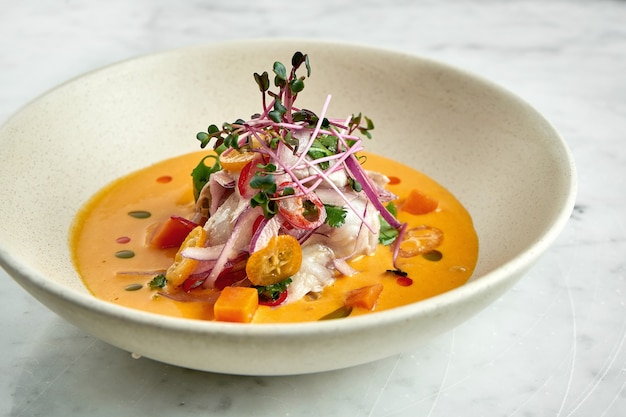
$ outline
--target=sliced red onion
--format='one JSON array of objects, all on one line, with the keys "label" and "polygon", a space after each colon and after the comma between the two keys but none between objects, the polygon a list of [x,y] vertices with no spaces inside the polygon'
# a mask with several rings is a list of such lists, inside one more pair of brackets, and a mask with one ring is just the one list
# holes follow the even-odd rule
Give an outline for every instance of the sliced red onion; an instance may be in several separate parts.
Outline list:
[{"label": "sliced red onion", "polygon": [[[215,266],[216,262],[216,258],[212,260],[200,261],[194,270],[190,277],[199,282],[200,283],[194,286],[194,287],[204,283],[206,279]],[[223,270],[224,271],[232,267],[239,262],[245,261],[245,260],[250,254],[246,251],[242,251],[233,258],[228,260],[224,265]]]},{"label": "sliced red onion", "polygon": [[223,170],[221,170],[211,174],[210,178],[214,179],[220,185],[225,188],[234,188],[236,181],[230,172]]},{"label": "sliced red onion", "polygon": [[170,299],[175,301],[184,302],[200,302],[205,303],[214,304],[220,294],[217,290],[213,293],[202,293],[200,294],[193,292],[178,291],[174,293],[161,292],[157,293],[162,296]]},{"label": "sliced red onion", "polygon": [[225,180],[224,175],[217,175],[225,171],[218,171],[210,176],[209,179],[208,185],[211,197],[209,210],[209,214],[212,216],[227,198],[234,190],[235,182],[232,178],[229,181]]},{"label": "sliced red onion", "polygon": [[277,236],[282,222],[280,216],[275,216],[270,219],[264,217],[252,237],[249,248],[249,252],[253,253],[262,248],[264,248],[272,237]]},{"label": "sliced red onion", "polygon": [[380,200],[378,194],[371,181],[363,169],[354,155],[350,155],[346,160],[346,165],[354,177],[354,179],[360,183],[364,192],[381,215],[393,228],[398,229],[402,227],[402,223],[397,220],[389,211]]},{"label": "sliced red onion", "polygon": [[188,258],[200,261],[205,261],[216,260],[224,248],[224,244],[217,245],[208,247],[189,247],[184,249],[181,253],[182,256]]},{"label": "sliced red onion", "polygon": [[117,276],[152,276],[160,274],[164,274],[166,271],[165,269],[161,269],[159,270],[151,270],[129,271],[119,271],[115,272],[116,277]]},{"label": "sliced red onion", "polygon": [[213,287],[217,278],[226,266],[227,261],[234,258],[242,249],[247,248],[252,236],[252,226],[259,215],[262,215],[262,209],[258,207],[253,208],[249,207],[238,216],[230,236],[225,243],[224,247],[216,260],[213,268],[203,285],[206,287]]},{"label": "sliced red onion", "polygon": [[371,181],[372,186],[376,189],[378,195],[378,199],[383,203],[395,200],[399,197],[384,187],[390,182],[388,177],[378,172],[368,170],[364,170],[368,177]]},{"label": "sliced red onion", "polygon": [[281,226],[278,234],[285,234],[290,235],[298,240],[302,244],[318,231],[321,226],[316,229],[309,230],[298,228],[291,227],[289,223],[286,222],[282,216],[280,217],[281,221],[280,222]]},{"label": "sliced red onion", "polygon": [[215,264],[215,259],[211,260],[203,261],[199,261],[198,265],[197,265],[192,274],[192,275],[203,274],[207,275],[208,277],[208,273],[214,268]]}]

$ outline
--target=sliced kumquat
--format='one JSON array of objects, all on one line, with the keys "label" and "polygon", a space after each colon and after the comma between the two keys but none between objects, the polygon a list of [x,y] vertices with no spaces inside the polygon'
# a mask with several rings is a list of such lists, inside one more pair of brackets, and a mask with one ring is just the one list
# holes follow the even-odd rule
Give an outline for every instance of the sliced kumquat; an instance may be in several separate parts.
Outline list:
[{"label": "sliced kumquat", "polygon": [[406,258],[415,256],[429,252],[440,245],[443,240],[443,232],[436,228],[424,225],[407,230],[401,243],[400,242],[399,255]]},{"label": "sliced kumquat", "polygon": [[257,153],[252,151],[241,151],[234,149],[230,149],[220,154],[219,159],[220,163],[223,169],[228,171],[235,172],[240,172],[248,163],[254,159]]},{"label": "sliced kumquat", "polygon": [[255,150],[261,146],[259,142],[256,138],[252,138],[251,145],[244,147],[246,148],[238,149],[230,148],[224,151],[219,157],[219,161],[223,169],[233,172],[240,172],[245,166],[259,155]]},{"label": "sliced kumquat", "polygon": [[290,277],[299,271],[302,261],[302,249],[297,239],[289,235],[279,235],[271,238],[265,247],[253,253],[249,258],[246,265],[246,273],[249,279],[254,285],[261,286],[271,285]]},{"label": "sliced kumquat", "polygon": [[203,247],[206,241],[207,236],[205,231],[202,226],[197,226],[186,237],[175,256],[173,264],[168,268],[165,275],[169,286],[176,287],[183,283],[191,274],[199,262],[193,259],[187,258],[182,255],[183,250],[190,247]]}]

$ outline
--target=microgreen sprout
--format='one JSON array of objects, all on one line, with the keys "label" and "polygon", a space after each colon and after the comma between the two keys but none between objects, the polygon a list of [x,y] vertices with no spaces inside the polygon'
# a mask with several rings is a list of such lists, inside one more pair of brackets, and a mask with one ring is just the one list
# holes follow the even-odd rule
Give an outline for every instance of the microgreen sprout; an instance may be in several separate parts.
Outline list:
[{"label": "microgreen sprout", "polygon": [[[268,220],[278,212],[278,201],[287,198],[298,198],[306,203],[302,197],[310,194],[320,185],[333,188],[344,201],[344,207],[326,206],[326,223],[333,227],[340,227],[345,221],[346,209],[352,211],[371,232],[378,232],[366,220],[363,212],[354,208],[344,190],[331,181],[331,174],[342,171],[348,179],[348,184],[354,192],[365,193],[368,199],[381,214],[384,236],[383,240],[389,243],[397,238],[402,225],[379,199],[376,189],[362,167],[356,153],[363,150],[362,137],[371,138],[371,132],[375,126],[371,119],[360,113],[351,115],[343,120],[325,116],[332,97],[328,96],[319,114],[295,105],[296,98],[305,88],[306,83],[312,72],[308,55],[297,51],[292,57],[290,69],[277,60],[272,67],[272,79],[268,72],[254,73],[254,80],[262,97],[262,112],[253,115],[247,120],[238,119],[234,122],[208,126],[207,131],[198,133],[197,137],[202,148],[211,147],[219,154],[230,148],[237,149],[250,145],[252,138],[256,139],[260,145],[248,150],[263,154],[267,164],[258,164],[258,171],[249,182],[249,187],[259,191],[249,200],[252,207],[262,206],[264,215]],[[302,207],[303,210],[316,211],[314,207]],[[302,172],[311,173],[303,177]],[[280,176],[280,184],[275,180]]]}]

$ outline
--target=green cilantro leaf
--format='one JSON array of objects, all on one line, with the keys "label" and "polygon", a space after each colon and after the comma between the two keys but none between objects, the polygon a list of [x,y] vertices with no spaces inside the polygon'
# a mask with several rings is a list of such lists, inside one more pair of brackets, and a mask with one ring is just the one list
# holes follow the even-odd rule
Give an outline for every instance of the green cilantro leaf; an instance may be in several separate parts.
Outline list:
[{"label": "green cilantro leaf", "polygon": [[344,207],[337,206],[328,204],[324,204],[326,211],[326,218],[325,222],[331,227],[337,228],[342,226],[345,222],[347,211]]},{"label": "green cilantro leaf", "polygon": [[[197,200],[202,189],[209,181],[210,175],[221,170],[222,169],[218,158],[214,155],[206,155],[192,171],[191,176],[192,176],[194,199]],[[206,165],[205,162],[208,158],[214,159],[214,164],[211,166]]]},{"label": "green cilantro leaf", "polygon": [[[312,159],[319,159],[325,157],[334,155],[337,153],[338,145],[338,139],[336,136],[328,135],[321,135],[316,139],[314,140],[309,149],[307,153]],[[329,166],[329,162],[322,162],[318,165],[322,170],[326,170]]]},{"label": "green cilantro leaf", "polygon": [[268,300],[277,300],[280,296],[287,288],[292,281],[291,277],[281,281],[277,283],[265,286],[253,286],[258,291],[259,297]]},{"label": "green cilantro leaf", "polygon": [[161,288],[162,288],[167,284],[167,280],[165,275],[164,274],[161,274],[157,275],[150,281],[149,286],[151,290],[155,290]]},{"label": "green cilantro leaf", "polygon": [[[394,242],[398,235],[398,230],[392,227],[383,217],[379,215],[380,222],[379,239],[379,243],[383,245],[389,245]],[[386,207],[389,212],[395,217],[397,215],[397,211],[395,205],[391,201]]]}]

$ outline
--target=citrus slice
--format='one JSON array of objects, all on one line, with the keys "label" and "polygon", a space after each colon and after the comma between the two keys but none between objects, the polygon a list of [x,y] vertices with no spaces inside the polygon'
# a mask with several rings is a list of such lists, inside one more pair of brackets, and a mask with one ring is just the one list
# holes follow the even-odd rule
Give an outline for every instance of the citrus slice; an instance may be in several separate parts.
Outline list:
[{"label": "citrus slice", "polygon": [[241,148],[241,149],[230,148],[224,151],[219,157],[219,161],[223,169],[233,172],[239,172],[259,154],[253,150],[260,148],[261,146],[257,138],[252,138],[251,144]]},{"label": "citrus slice", "polygon": [[182,284],[191,274],[199,262],[193,259],[187,258],[182,255],[183,250],[190,247],[203,247],[206,241],[206,232],[202,226],[197,226],[186,237],[175,256],[173,264],[169,267],[165,274],[168,284],[173,287],[176,287]]},{"label": "citrus slice", "polygon": [[442,231],[434,227],[424,225],[418,227],[412,228],[407,231],[400,245],[399,251],[399,255],[406,258],[415,256],[429,252],[440,245],[441,245],[444,236]]},{"label": "citrus slice", "polygon": [[271,285],[290,277],[299,271],[302,261],[302,250],[300,244],[293,236],[287,235],[279,235],[271,238],[265,247],[253,253],[249,258],[246,265],[246,271],[248,279],[255,285],[262,286]]},{"label": "citrus slice", "polygon": [[234,149],[228,149],[219,156],[219,160],[222,167],[225,170],[233,172],[240,172],[248,163],[254,159],[257,153],[252,151],[241,151]]}]

